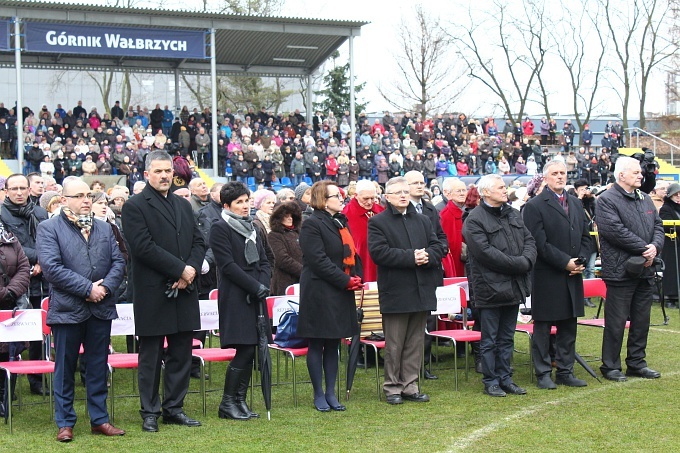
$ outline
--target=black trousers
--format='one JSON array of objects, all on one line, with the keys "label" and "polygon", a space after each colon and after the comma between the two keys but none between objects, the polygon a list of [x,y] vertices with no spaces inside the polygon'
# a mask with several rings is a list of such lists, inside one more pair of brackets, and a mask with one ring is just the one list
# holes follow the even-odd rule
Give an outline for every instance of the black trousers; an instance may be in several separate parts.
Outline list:
[{"label": "black trousers", "polygon": [[647,366],[646,359],[646,348],[649,329],[651,305],[652,301],[652,283],[645,279],[632,279],[627,282],[616,282],[615,286],[607,281],[607,289],[605,311],[605,327],[603,335],[602,352],[602,364],[600,368],[603,374],[613,370],[623,370],[620,357],[626,321],[630,318],[630,327],[628,332],[626,366],[630,369],[637,370]]},{"label": "black trousers", "polygon": [[[174,416],[183,411],[183,402],[188,390],[190,380],[192,340],[194,332],[190,331],[161,336],[139,336],[139,358],[138,381],[141,407],[140,412],[142,417],[166,415]],[[164,361],[165,366],[164,375],[164,386],[165,398],[161,404],[159,393],[161,366]],[[164,352],[163,345],[167,336],[168,348]]]},{"label": "black trousers", "polygon": [[577,318],[571,318],[564,320],[551,322],[547,321],[534,321],[534,332],[532,340],[532,357],[536,375],[539,378],[544,375],[549,375],[552,371],[550,349],[550,330],[554,324],[557,328],[557,333],[555,341],[555,360],[557,367],[557,375],[567,376],[573,374],[573,366],[575,358],[575,346],[577,331]]}]

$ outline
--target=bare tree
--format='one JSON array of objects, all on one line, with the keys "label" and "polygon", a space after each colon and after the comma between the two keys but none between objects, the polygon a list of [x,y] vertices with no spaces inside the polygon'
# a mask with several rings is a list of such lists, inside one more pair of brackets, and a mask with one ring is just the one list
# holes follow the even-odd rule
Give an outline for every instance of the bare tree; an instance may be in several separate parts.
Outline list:
[{"label": "bare tree", "polygon": [[[572,108],[579,131],[584,130],[584,125],[589,123],[591,115],[597,105],[597,100],[602,76],[607,70],[606,61],[607,43],[608,37],[605,30],[598,26],[602,22],[603,8],[597,7],[593,10],[589,10],[583,0],[581,12],[574,20],[561,20],[553,30],[551,37],[558,56],[567,71],[571,85],[572,95]],[[573,5],[562,5],[563,18],[572,15]],[[595,68],[591,69],[591,62],[595,62]]]},{"label": "bare tree", "polygon": [[[88,71],[84,73],[95,83],[101,95],[104,107],[104,111],[110,114],[110,108],[112,91],[116,100],[120,100],[122,106],[126,106],[130,105],[132,94],[132,90],[131,75],[128,69],[121,72],[117,73],[112,70],[104,70],[95,73]],[[121,74],[121,81],[115,80],[118,79],[117,74]]]},{"label": "bare tree", "polygon": [[[520,30],[533,30],[540,25],[537,18],[522,9],[516,17],[511,16],[512,9],[499,0],[494,0],[488,8],[469,7],[467,17],[458,18],[458,23],[454,22],[447,29],[457,48],[460,60],[466,64],[468,76],[486,86],[496,97],[507,118],[511,119],[515,122],[521,122],[535,78],[539,78],[546,50],[542,46],[542,34],[530,33],[523,39],[518,36]],[[520,107],[514,114],[513,107],[516,103]],[[532,58],[532,54],[537,54],[538,58]]]},{"label": "bare tree", "polygon": [[[451,106],[459,97],[467,84],[463,72],[457,71],[451,58],[451,38],[441,27],[438,17],[432,17],[419,5],[414,8],[415,15],[409,10],[402,19],[398,33],[398,44],[393,55],[399,74],[399,79],[390,83],[385,87],[379,86],[379,92],[388,103],[397,109],[409,111],[416,105],[423,117]],[[413,16],[413,20],[406,19]]]},{"label": "bare tree", "polygon": [[645,106],[647,98],[647,87],[651,72],[663,62],[677,53],[677,46],[665,36],[669,26],[665,19],[673,16],[667,13],[672,5],[669,0],[632,0],[628,2],[613,2],[609,0],[599,0],[605,11],[606,24],[613,44],[614,52],[620,66],[619,76],[623,86],[622,101],[623,128],[628,129],[628,112],[632,87],[636,86],[639,96],[639,103],[640,127],[645,128]]}]

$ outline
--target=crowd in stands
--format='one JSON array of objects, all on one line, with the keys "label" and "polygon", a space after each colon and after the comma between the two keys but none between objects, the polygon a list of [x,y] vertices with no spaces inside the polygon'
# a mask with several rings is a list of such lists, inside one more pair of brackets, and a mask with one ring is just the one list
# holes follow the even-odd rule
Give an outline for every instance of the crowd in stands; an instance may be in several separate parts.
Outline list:
[{"label": "crowd in stands", "polygon": [[[287,176],[295,186],[308,177],[313,181],[327,179],[335,181],[341,186],[360,179],[371,179],[383,184],[390,178],[414,170],[421,172],[427,181],[450,176],[497,174],[536,174],[550,157],[565,160],[573,180],[582,177],[591,182],[605,182],[612,169],[609,156],[624,145],[623,129],[619,122],[607,124],[600,145],[593,143],[593,133],[587,124],[580,134],[582,147],[574,143],[575,127],[568,119],[560,130],[555,120],[543,118],[535,123],[528,117],[520,124],[508,119],[501,128],[493,118],[470,119],[464,114],[439,114],[425,118],[409,112],[395,117],[387,111],[382,118],[371,121],[362,111],[354,122],[346,111],[342,117],[317,111],[309,124],[299,110],[285,114],[259,109],[217,111],[218,139],[216,148],[212,143],[212,114],[209,108],[189,110],[185,105],[177,116],[167,105],[162,109],[159,103],[152,109],[130,105],[125,111],[117,101],[110,111],[100,114],[94,106],[88,112],[80,101],[70,110],[65,110],[60,103],[53,110],[44,105],[36,112],[24,106],[19,119],[15,110],[0,103],[0,158],[16,159],[16,124],[23,124],[25,174],[35,172],[54,177],[58,184],[67,176],[123,174],[128,177],[130,187],[142,179],[144,157],[152,150],[161,149],[186,158],[190,165],[200,168],[212,168],[213,151],[218,155],[219,176],[229,176],[235,180],[268,186]],[[356,139],[356,157],[351,156],[350,143]]]}]

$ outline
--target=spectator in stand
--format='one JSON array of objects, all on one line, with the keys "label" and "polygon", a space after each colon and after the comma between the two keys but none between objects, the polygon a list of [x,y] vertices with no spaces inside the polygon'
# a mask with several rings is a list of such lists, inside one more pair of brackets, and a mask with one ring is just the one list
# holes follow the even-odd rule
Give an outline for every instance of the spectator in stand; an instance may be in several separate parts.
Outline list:
[{"label": "spectator in stand", "polygon": [[583,146],[585,150],[585,152],[590,153],[590,149],[592,144],[593,136],[593,134],[590,128],[589,124],[585,124],[584,129],[581,134],[581,138]]},{"label": "spectator in stand", "polygon": [[287,287],[299,282],[303,264],[302,253],[299,242],[299,233],[302,220],[302,215],[299,205],[293,201],[285,201],[278,205],[273,211],[269,220],[271,230],[268,236],[268,240],[276,259],[272,275],[271,290],[271,295],[284,295]]},{"label": "spectator in stand", "polygon": [[532,120],[528,117],[526,117],[524,122],[522,123],[523,135],[526,136],[530,136],[534,135],[534,124]]},{"label": "spectator in stand", "polygon": [[201,178],[193,178],[189,183],[189,189],[191,194],[190,201],[192,208],[192,210],[196,213],[202,208],[210,203],[209,190],[207,185],[205,181]]}]

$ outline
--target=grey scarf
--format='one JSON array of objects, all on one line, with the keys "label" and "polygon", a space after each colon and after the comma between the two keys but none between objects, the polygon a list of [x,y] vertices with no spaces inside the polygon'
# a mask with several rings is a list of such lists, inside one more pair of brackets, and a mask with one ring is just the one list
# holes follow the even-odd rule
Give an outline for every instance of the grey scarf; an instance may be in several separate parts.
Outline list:
[{"label": "grey scarf", "polygon": [[244,255],[248,266],[260,260],[256,244],[257,236],[252,220],[249,216],[244,217],[235,214],[223,208],[221,216],[230,227],[237,233],[245,238],[245,251]]}]

